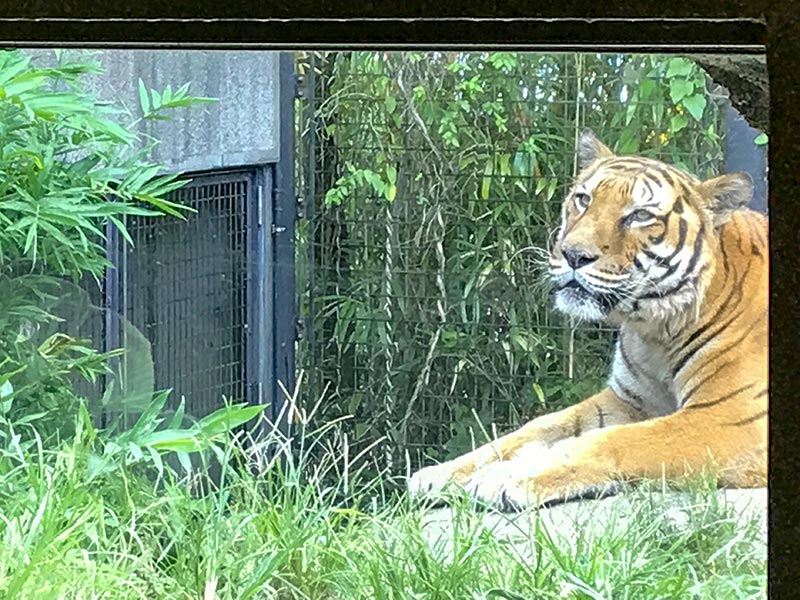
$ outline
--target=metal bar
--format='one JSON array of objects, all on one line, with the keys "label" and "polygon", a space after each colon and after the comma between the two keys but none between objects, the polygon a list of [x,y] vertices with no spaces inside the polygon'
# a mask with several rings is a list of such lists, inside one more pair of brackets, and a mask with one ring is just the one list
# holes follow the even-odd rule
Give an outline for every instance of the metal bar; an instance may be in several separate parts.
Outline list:
[{"label": "metal bar", "polygon": [[[122,347],[125,341],[122,339],[124,310],[123,305],[126,283],[126,261],[127,255],[122,238],[115,226],[109,222],[106,226],[107,241],[106,246],[107,258],[114,267],[106,270],[104,289],[104,351],[110,351]],[[126,359],[124,355],[116,361],[121,373]],[[107,425],[108,415],[104,409],[103,426]],[[123,215],[122,222],[124,226],[128,227],[128,218]],[[109,377],[104,378],[103,394],[105,392]]]},{"label": "metal bar", "polygon": [[[255,189],[262,192],[253,194],[256,209],[250,213],[256,215],[253,219],[256,223],[251,232],[253,241],[252,252],[252,260],[248,262],[250,269],[248,277],[252,287],[253,317],[253,325],[248,352],[254,372],[251,380],[253,384],[253,402],[268,405],[265,416],[271,420],[275,399],[273,343],[273,321],[272,317],[274,276],[273,271],[272,211],[263,205],[272,203],[273,176],[271,166],[257,170],[254,179]],[[261,432],[267,431],[265,426]]]},{"label": "metal bar", "polygon": [[259,328],[263,317],[263,281],[261,276],[263,263],[264,246],[262,238],[261,209],[260,210],[261,196],[256,190],[260,189],[258,172],[254,172],[250,178],[246,210],[246,251],[246,321],[244,325],[246,377],[246,392],[245,401],[250,404],[262,403],[260,386],[263,369],[260,363],[259,341],[261,336]]},{"label": "metal bar", "polygon": [[[121,237],[116,227],[109,221],[105,225],[106,243],[106,258],[113,266],[106,269],[103,280],[103,296],[102,305],[103,323],[102,336],[103,340],[102,351],[106,353],[120,346],[120,326],[119,309],[122,262],[121,257],[125,256],[121,246]],[[102,427],[106,427],[108,423],[108,415],[104,407],[101,407],[100,422]],[[104,374],[100,383],[100,396],[104,394],[110,378]]]},{"label": "metal bar", "polygon": [[[274,245],[272,254],[274,274],[272,312],[274,355],[272,419],[277,419],[280,414],[284,399],[277,382],[281,381],[287,390],[292,391],[295,383],[295,318],[294,225],[296,217],[296,207],[294,173],[294,107],[296,82],[293,53],[284,52],[280,54],[279,70],[280,160],[274,167],[275,178],[274,187],[273,220],[274,232],[271,237]],[[288,424],[283,420],[278,425],[280,430],[286,431]]]}]

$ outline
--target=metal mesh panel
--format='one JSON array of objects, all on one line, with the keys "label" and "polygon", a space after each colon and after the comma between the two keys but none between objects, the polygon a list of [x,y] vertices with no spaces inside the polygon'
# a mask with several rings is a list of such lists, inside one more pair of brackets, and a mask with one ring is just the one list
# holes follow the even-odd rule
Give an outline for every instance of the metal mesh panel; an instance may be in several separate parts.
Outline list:
[{"label": "metal mesh panel", "polygon": [[123,274],[120,309],[133,326],[142,332],[151,345],[155,389],[173,389],[168,406],[174,407],[185,397],[187,414],[199,418],[222,405],[224,396],[241,401],[246,392],[245,353],[246,295],[247,285],[245,256],[246,240],[245,210],[252,179],[248,172],[198,176],[190,185],[173,193],[173,199],[196,210],[185,221],[171,217],[129,219],[127,226],[135,246],[124,245]]},{"label": "metal mesh panel", "polygon": [[[327,415],[353,414],[353,436],[365,444],[386,434],[395,467],[403,467],[402,455],[408,451],[413,462],[451,457],[486,439],[481,427],[501,433],[534,416],[566,406],[599,389],[605,378],[612,334],[608,328],[573,323],[551,311],[543,278],[543,257],[531,248],[545,248],[559,219],[561,199],[575,172],[574,144],[578,131],[588,126],[623,152],[636,152],[673,162],[703,176],[717,172],[722,157],[715,142],[721,99],[702,91],[708,108],[701,120],[690,119],[686,112],[658,113],[670,108],[667,88],[645,69],[633,87],[631,73],[638,59],[617,55],[518,55],[513,63],[498,55],[428,53],[417,59],[365,52],[320,54],[310,59],[298,181],[306,200],[308,221],[298,231],[299,308],[307,329],[297,360],[308,373],[308,394],[313,400],[327,388]],[[423,126],[428,99],[436,99],[444,108]],[[386,164],[397,170],[395,194],[385,193],[390,180]],[[642,96],[652,88],[661,94],[657,103]],[[626,102],[635,92],[637,113],[631,113]],[[675,125],[676,133],[667,135],[660,122]],[[447,122],[455,113],[460,119],[449,133]],[[481,88],[467,89],[474,76]],[[459,64],[480,64],[470,72]],[[631,126],[631,118],[641,119],[640,127]]]}]

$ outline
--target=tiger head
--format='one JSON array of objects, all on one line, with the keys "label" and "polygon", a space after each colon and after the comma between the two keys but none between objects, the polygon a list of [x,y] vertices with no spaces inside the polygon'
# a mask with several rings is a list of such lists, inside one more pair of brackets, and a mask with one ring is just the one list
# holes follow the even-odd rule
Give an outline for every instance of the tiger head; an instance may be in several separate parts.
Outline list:
[{"label": "tiger head", "polygon": [[698,299],[713,267],[717,229],[727,221],[733,211],[746,205],[752,196],[753,185],[748,175],[740,173],[728,174],[701,181],[679,169],[659,161],[637,156],[617,156],[587,129],[581,135],[578,146],[580,172],[564,200],[560,227],[548,261],[555,310],[583,320],[619,323],[627,317],[651,318],[655,315],[665,318]]}]

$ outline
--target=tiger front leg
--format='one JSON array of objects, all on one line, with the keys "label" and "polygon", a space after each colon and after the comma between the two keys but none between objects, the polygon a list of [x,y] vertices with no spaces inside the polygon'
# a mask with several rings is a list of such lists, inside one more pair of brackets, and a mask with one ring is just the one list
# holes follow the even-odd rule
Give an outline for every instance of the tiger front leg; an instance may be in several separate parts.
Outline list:
[{"label": "tiger front leg", "polygon": [[412,498],[418,499],[428,496],[436,497],[448,489],[464,488],[478,474],[501,470],[513,453],[520,448],[537,446],[543,450],[550,446],[548,441],[558,434],[546,426],[547,416],[533,421],[513,432],[484,445],[453,460],[423,468],[413,474],[408,483],[408,491]]},{"label": "tiger front leg", "polygon": [[[625,478],[620,472],[613,453],[605,440],[611,430],[595,430],[580,436],[560,441],[549,448],[546,465],[521,452],[512,460],[502,472],[495,473],[487,472],[485,477],[474,477],[468,486],[470,494],[486,504],[505,512],[515,512],[527,508],[575,498],[597,498],[613,494]],[[622,425],[613,429],[625,429],[633,425]]]},{"label": "tiger front leg", "polygon": [[594,431],[563,444],[555,464],[507,479],[492,493],[492,505],[504,511],[516,511],[529,507],[578,498],[603,496],[614,492],[622,483],[646,479],[676,482],[691,474],[709,473],[715,475],[720,484],[735,487],[758,487],[766,484],[766,439],[763,424],[722,417],[719,421],[706,415],[681,411],[674,414],[643,422]]},{"label": "tiger front leg", "polygon": [[552,464],[554,460],[549,450],[558,446],[560,441],[572,438],[592,429],[633,422],[644,418],[643,414],[621,400],[611,391],[607,389],[584,401],[564,410],[537,418],[519,429],[453,460],[421,469],[410,478],[408,486],[410,495],[415,498],[439,495],[451,486],[463,487],[473,496],[485,499],[500,488],[503,481],[521,477],[519,458],[524,458],[528,474]]}]

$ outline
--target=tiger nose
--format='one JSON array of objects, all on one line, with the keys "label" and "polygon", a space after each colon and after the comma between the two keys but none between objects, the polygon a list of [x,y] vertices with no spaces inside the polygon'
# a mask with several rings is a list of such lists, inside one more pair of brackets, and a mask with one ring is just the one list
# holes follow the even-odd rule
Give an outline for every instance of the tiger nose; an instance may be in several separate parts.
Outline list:
[{"label": "tiger nose", "polygon": [[561,252],[569,266],[575,270],[595,262],[600,256],[592,253],[585,249],[576,247],[571,247],[562,247]]}]

